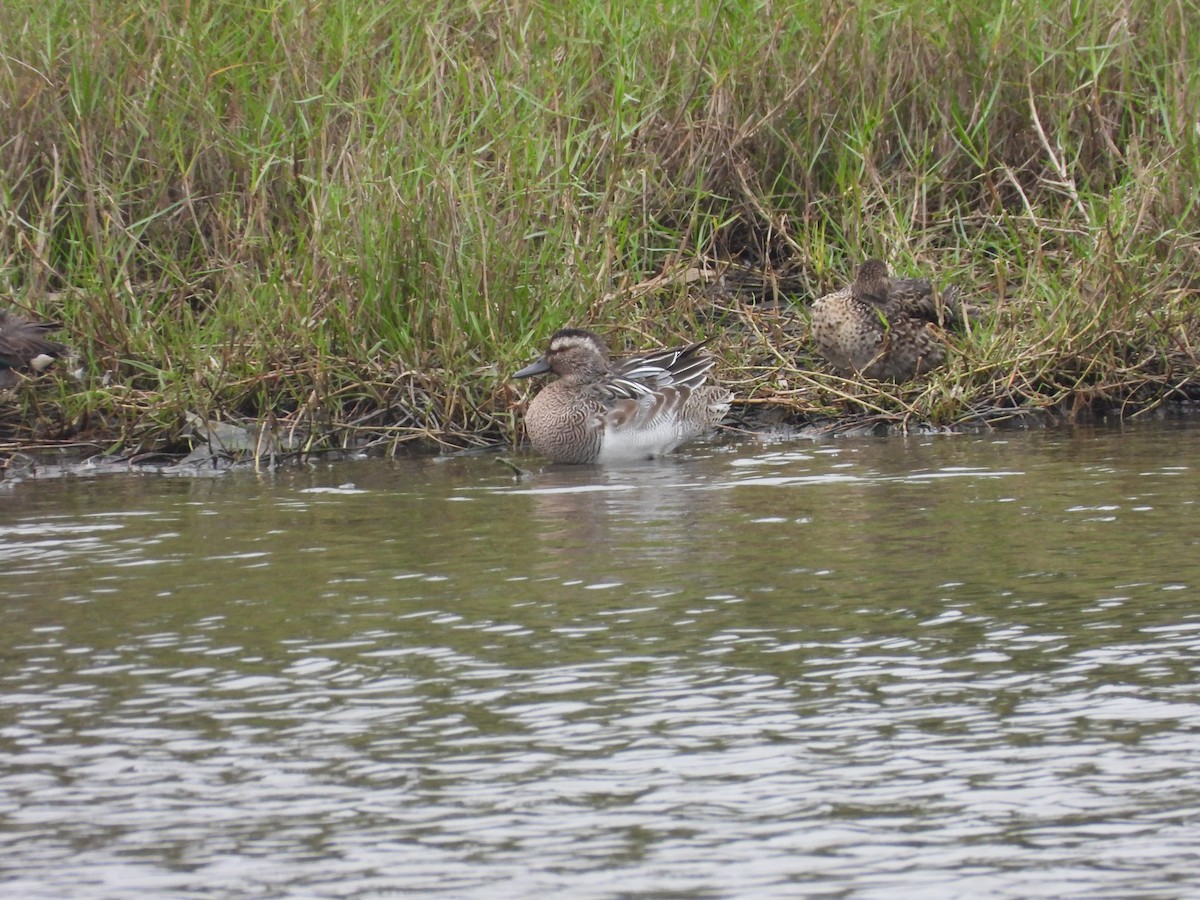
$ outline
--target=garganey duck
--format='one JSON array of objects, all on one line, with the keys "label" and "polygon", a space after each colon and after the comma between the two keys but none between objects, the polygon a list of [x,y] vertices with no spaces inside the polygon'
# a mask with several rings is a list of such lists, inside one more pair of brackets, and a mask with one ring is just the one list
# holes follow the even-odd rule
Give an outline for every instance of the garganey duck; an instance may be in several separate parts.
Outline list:
[{"label": "garganey duck", "polygon": [[839,374],[904,381],[938,367],[945,361],[946,346],[937,327],[943,324],[953,324],[965,314],[955,288],[948,289],[939,303],[929,282],[922,279],[890,277],[885,263],[877,259],[870,259],[860,264],[855,282],[814,301],[811,312],[812,332],[818,351]]},{"label": "garganey duck", "polygon": [[60,328],[58,323],[35,322],[9,311],[0,309],[0,389],[10,388],[18,382],[14,370],[29,370],[40,372],[65,353],[67,349],[64,345],[47,339],[45,335]]},{"label": "garganey duck", "polygon": [[543,357],[513,374],[516,379],[552,372],[560,376],[532,399],[525,417],[525,428],[536,451],[559,463],[606,463],[652,458],[666,453],[719,423],[728,411],[733,395],[722,386],[703,385],[716,360],[699,352],[706,341],[611,362],[607,346],[595,333],[577,328],[564,328],[553,334]]}]

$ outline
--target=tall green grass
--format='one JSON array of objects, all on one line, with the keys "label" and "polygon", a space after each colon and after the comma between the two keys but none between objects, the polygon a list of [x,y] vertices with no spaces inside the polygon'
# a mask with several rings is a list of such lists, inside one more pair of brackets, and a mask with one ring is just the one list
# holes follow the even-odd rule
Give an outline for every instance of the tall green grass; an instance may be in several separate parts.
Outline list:
[{"label": "tall green grass", "polygon": [[[0,411],[10,433],[91,436],[133,449],[177,442],[186,414],[270,417],[331,443],[429,436],[455,445],[510,436],[519,393],[504,377],[561,324],[593,324],[622,344],[643,346],[707,327],[742,395],[805,415],[858,411],[950,423],[999,407],[1142,403],[1195,393],[1200,161],[1200,7],[1192,0],[889,2],[798,4],[666,0],[655,3],[245,0],[9,0],[0,9],[0,286],[22,307],[63,321],[86,366],[83,383],[63,381],[40,425]],[[844,279],[866,255],[884,255],[900,273],[934,272],[991,305],[945,372],[904,387],[847,383],[823,375],[803,339],[774,346],[767,330],[724,327],[707,308],[718,287],[708,275],[729,264],[784,287],[796,308]]]}]

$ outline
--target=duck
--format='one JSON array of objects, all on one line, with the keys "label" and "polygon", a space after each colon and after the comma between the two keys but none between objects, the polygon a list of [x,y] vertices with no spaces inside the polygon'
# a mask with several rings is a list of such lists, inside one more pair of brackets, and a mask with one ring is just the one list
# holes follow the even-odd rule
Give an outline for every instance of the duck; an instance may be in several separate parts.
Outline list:
[{"label": "duck", "polygon": [[872,258],[859,265],[854,282],[813,302],[811,314],[812,334],[819,353],[838,374],[901,382],[936,369],[945,362],[947,349],[938,326],[955,323],[964,314],[956,289],[947,289],[940,305],[928,280],[913,278],[893,278],[883,260]]},{"label": "duck", "polygon": [[58,323],[32,321],[12,311],[0,309],[0,389],[12,388],[17,382],[16,371],[29,370],[40,372],[66,353],[67,349],[65,345],[48,339],[45,335],[61,328]]},{"label": "duck", "polygon": [[720,423],[729,409],[734,395],[723,387],[704,384],[716,361],[701,351],[707,340],[612,361],[605,341],[592,331],[568,326],[553,333],[543,357],[514,373],[514,379],[553,373],[559,377],[540,391],[530,403],[525,416],[525,429],[535,450],[555,463],[601,464],[653,458],[663,455]]}]

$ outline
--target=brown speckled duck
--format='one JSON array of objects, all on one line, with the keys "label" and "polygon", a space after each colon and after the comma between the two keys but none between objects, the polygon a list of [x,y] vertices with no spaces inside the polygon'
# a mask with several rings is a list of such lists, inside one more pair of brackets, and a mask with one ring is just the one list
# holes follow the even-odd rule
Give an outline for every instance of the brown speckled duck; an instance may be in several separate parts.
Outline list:
[{"label": "brown speckled duck", "polygon": [[716,360],[699,352],[705,341],[613,362],[605,344],[594,332],[576,328],[564,328],[553,334],[544,357],[513,374],[518,379],[551,372],[560,376],[532,399],[525,417],[526,430],[536,451],[554,461],[564,463],[608,463],[651,458],[667,453],[720,422],[728,410],[733,394],[721,387],[703,384]]},{"label": "brown speckled duck", "polygon": [[9,311],[0,309],[0,389],[12,387],[18,381],[14,371],[29,370],[39,372],[65,353],[67,349],[64,345],[48,339],[44,335],[61,328],[57,323],[35,322]]},{"label": "brown speckled duck", "polygon": [[945,360],[945,345],[937,326],[953,321],[963,313],[955,290],[947,290],[940,307],[928,280],[890,277],[885,263],[877,259],[869,259],[860,265],[855,281],[850,285],[823,296],[813,303],[811,316],[813,336],[820,354],[840,374],[904,381],[940,366]]}]

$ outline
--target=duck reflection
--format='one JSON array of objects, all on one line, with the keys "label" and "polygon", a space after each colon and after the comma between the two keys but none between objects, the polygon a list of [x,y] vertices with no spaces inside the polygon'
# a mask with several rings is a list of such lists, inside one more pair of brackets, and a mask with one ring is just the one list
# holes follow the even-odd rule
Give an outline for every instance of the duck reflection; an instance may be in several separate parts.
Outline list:
[{"label": "duck reflection", "polygon": [[583,468],[549,467],[515,492],[529,496],[529,515],[538,538],[538,567],[561,573],[563,557],[571,559],[574,569],[591,577],[605,571],[616,574],[632,566],[647,563],[657,566],[668,560],[686,559],[698,550],[688,531],[701,504],[708,518],[727,500],[727,492],[713,489],[709,474],[685,460],[658,459],[616,468],[590,467]]}]

